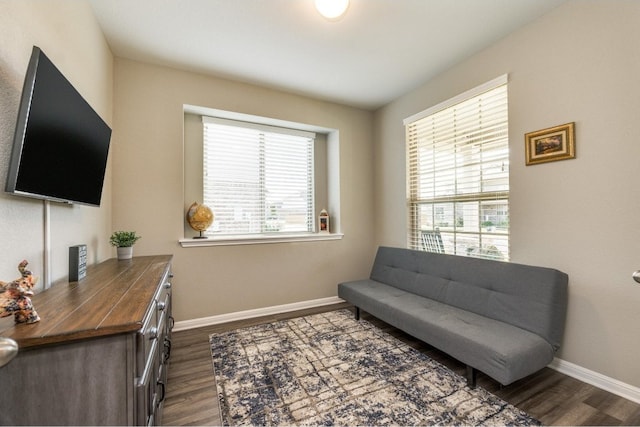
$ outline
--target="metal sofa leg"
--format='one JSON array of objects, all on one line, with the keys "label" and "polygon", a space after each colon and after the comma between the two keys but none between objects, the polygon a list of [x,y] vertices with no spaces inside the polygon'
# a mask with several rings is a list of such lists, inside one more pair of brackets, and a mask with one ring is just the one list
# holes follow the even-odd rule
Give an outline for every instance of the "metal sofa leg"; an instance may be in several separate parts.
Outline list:
[{"label": "metal sofa leg", "polygon": [[467,365],[466,370],[466,374],[467,384],[470,389],[476,389],[477,370],[471,366]]},{"label": "metal sofa leg", "polygon": [[360,320],[360,311],[359,307],[355,307],[355,320]]}]

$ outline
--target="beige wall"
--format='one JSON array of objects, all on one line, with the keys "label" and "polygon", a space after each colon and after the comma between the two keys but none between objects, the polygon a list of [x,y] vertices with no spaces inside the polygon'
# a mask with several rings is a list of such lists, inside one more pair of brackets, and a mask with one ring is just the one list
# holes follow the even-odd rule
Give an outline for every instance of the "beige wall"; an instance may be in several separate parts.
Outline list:
[{"label": "beige wall", "polygon": [[[504,73],[509,73],[511,261],[558,268],[568,273],[570,292],[566,334],[559,358],[635,386],[640,386],[638,326],[640,322],[640,286],[631,280],[631,273],[640,267],[640,135],[638,116],[640,112],[640,1],[571,1],[554,11],[380,110],[375,115],[375,136],[376,243],[403,246],[406,234],[404,133],[402,119]],[[576,122],[576,159],[526,167],[524,157],[524,133],[567,123]]]},{"label": "beige wall", "polygon": [[[123,59],[116,59],[114,120],[117,142],[114,148],[114,197],[113,228],[137,230],[143,237],[133,249],[137,254],[174,253],[174,314],[177,321],[335,296],[337,282],[365,277],[369,271],[373,256],[373,210],[372,113],[360,110],[253,86]],[[267,117],[340,130],[341,220],[343,240],[299,243],[183,248],[177,242],[183,237],[185,208],[194,200],[183,201],[183,108],[185,104]]]},{"label": "beige wall", "polygon": [[[40,45],[114,130],[102,208],[51,204],[52,277],[59,278],[67,273],[67,246],[87,242],[92,262],[114,256],[107,239],[113,229],[135,229],[144,237],[136,246],[137,254],[173,253],[175,257],[175,314],[178,321],[333,296],[337,282],[367,276],[376,244],[404,246],[406,233],[404,133],[402,119],[501,74],[509,73],[511,160],[511,236],[513,261],[559,268],[570,275],[570,301],[566,334],[560,358],[635,386],[640,386],[640,371],[637,367],[640,288],[629,277],[640,265],[639,131],[636,122],[640,109],[639,82],[640,3],[633,0],[571,1],[554,11],[373,114],[368,112],[266,89],[120,59],[114,61],[87,4],[73,0],[40,1],[0,0],[0,187],[4,183],[22,83],[32,44]],[[183,103],[312,124],[340,130],[342,241],[200,248],[180,248],[184,224],[182,127]],[[16,277],[15,264],[26,257],[35,273],[42,275],[44,203],[0,194],[0,281]],[[576,122],[578,159],[525,167],[523,133],[572,121]]]},{"label": "beige wall", "polygon": [[[0,280],[11,280],[18,277],[17,264],[23,259],[27,259],[33,272],[42,278],[38,286],[43,286],[44,202],[5,194],[4,190],[19,102],[25,73],[33,45],[40,47],[107,123],[112,124],[113,70],[113,58],[89,6],[83,2],[72,0],[40,1],[0,0],[0,237]],[[101,207],[71,206],[54,203],[50,205],[51,278],[55,280],[68,275],[68,247],[76,244],[87,243],[91,263],[113,256],[108,241],[111,230],[111,187],[109,170],[107,174]]]}]

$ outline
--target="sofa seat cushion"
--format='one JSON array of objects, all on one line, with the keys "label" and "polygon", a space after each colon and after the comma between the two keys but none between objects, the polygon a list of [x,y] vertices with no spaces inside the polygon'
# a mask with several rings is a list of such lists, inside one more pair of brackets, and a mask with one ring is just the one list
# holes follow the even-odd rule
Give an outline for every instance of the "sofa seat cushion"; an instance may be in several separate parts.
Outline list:
[{"label": "sofa seat cushion", "polygon": [[362,280],[353,282],[343,283],[338,286],[338,295],[342,298],[396,327],[452,356],[462,362],[485,373],[506,385],[544,367],[554,359],[554,349],[547,341],[535,334],[515,326],[427,298],[372,280]]},{"label": "sofa seat cushion", "polygon": [[470,257],[386,247],[379,247],[371,272],[370,279],[434,300],[525,329],[544,338],[557,350],[562,340],[567,301],[567,275],[554,269]]}]

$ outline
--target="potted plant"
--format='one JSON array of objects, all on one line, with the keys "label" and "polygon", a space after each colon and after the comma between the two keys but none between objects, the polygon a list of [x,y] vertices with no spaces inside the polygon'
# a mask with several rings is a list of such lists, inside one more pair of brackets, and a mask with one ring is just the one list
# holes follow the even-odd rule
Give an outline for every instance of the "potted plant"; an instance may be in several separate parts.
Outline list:
[{"label": "potted plant", "polygon": [[131,259],[133,251],[133,246],[142,236],[137,236],[135,231],[116,231],[110,236],[110,241],[111,245],[117,247],[117,256],[119,260]]}]

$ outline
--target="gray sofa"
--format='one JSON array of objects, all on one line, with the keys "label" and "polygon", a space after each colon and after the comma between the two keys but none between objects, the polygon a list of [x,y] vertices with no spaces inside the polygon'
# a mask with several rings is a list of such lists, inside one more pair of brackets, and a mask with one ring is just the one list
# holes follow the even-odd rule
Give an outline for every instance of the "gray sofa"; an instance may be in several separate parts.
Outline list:
[{"label": "gray sofa", "polygon": [[470,387],[475,387],[477,369],[505,385],[542,369],[552,361],[562,339],[566,316],[568,275],[554,269],[483,259],[418,251],[400,248],[379,247],[369,279],[340,283],[338,287],[338,296],[356,306],[356,319],[361,309],[446,353],[467,365],[467,380]]}]

